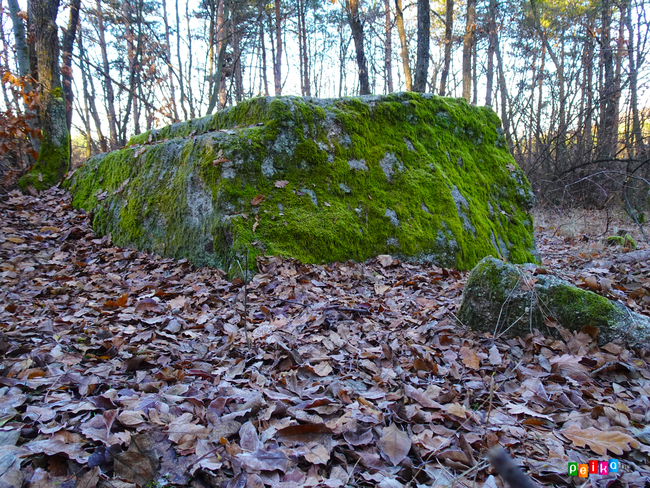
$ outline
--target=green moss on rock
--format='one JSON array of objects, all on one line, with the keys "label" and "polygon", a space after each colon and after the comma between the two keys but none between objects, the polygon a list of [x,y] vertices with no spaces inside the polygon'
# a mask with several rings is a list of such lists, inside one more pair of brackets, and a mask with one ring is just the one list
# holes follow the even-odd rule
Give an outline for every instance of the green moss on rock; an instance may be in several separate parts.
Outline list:
[{"label": "green moss on rock", "polygon": [[[151,250],[169,256],[190,258],[195,264],[228,267],[234,258],[246,254],[281,254],[307,262],[362,260],[384,253],[466,270],[488,255],[503,256],[518,263],[537,259],[530,211],[533,201],[530,185],[506,148],[498,117],[488,108],[471,107],[465,101],[411,93],[391,95],[327,100],[293,97],[256,98],[219,113],[134,136],[126,148],[93,158],[76,172],[70,184],[74,205],[94,211],[94,226],[100,233],[111,233],[115,243]],[[265,197],[259,205],[251,205],[257,194]]]},{"label": "green moss on rock", "polygon": [[475,330],[508,337],[524,336],[536,329],[555,335],[554,329],[547,327],[546,320],[551,319],[570,331],[579,331],[586,326],[599,329],[598,341],[602,344],[622,338],[626,343],[647,345],[650,338],[650,319],[630,311],[621,304],[589,291],[581,289],[552,275],[538,275],[533,277],[524,267],[518,267],[487,256],[471,272],[466,283],[458,316],[459,322]]}]

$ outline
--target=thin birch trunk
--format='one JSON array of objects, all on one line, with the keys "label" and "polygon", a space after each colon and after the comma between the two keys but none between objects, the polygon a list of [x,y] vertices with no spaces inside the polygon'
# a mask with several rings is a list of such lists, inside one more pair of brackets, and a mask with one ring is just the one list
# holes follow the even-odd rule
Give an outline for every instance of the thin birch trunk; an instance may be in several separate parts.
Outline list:
[{"label": "thin birch trunk", "polygon": [[401,0],[395,0],[396,10],[396,20],[401,48],[401,55],[405,79],[406,91],[412,91],[412,81],[408,51],[408,45],[405,32],[403,17],[402,3]]}]

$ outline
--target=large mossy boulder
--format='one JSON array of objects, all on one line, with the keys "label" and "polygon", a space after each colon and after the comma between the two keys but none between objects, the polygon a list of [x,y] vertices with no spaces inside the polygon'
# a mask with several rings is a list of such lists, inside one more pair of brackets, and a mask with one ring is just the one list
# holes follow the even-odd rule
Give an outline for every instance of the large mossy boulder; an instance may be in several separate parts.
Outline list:
[{"label": "large mossy boulder", "polygon": [[552,275],[540,274],[533,276],[530,266],[515,266],[491,257],[486,257],[471,271],[465,286],[458,315],[459,322],[475,330],[507,337],[524,336],[537,329],[544,333],[556,334],[552,328],[557,324],[571,331],[581,331],[585,326],[594,327],[598,330],[597,340],[601,345],[616,340],[623,340],[626,344],[650,346],[650,318],[631,311],[623,305],[590,291],[584,290]]},{"label": "large mossy boulder", "polygon": [[361,261],[383,253],[419,261],[430,261],[442,266],[469,269],[486,255],[502,256],[516,263],[535,260],[536,250],[529,211],[534,201],[527,179],[510,154],[497,115],[489,108],[472,107],[462,100],[407,93],[327,100],[295,97],[255,98],[215,115],[154,130],[133,137],[125,148],[92,158],[74,174],[70,182],[74,205],[92,211],[95,231],[111,235],[116,244],[144,249],[172,257],[185,257],[196,264],[228,267],[234,258],[250,255],[280,255],[314,263],[353,260]]}]

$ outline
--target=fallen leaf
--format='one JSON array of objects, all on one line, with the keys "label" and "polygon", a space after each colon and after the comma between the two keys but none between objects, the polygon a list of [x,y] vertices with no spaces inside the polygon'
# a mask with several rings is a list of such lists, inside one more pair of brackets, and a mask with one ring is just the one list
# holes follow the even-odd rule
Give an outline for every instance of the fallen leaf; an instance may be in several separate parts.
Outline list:
[{"label": "fallen leaf", "polygon": [[583,448],[588,446],[593,452],[602,456],[606,456],[608,451],[616,455],[622,455],[633,448],[637,449],[641,446],[638,441],[632,437],[624,433],[617,431],[602,431],[592,427],[585,429],[580,428],[577,424],[573,424],[568,427],[561,430],[560,433],[565,437],[571,440],[575,446]]},{"label": "fallen leaf", "polygon": [[384,428],[378,444],[382,452],[394,466],[397,466],[401,461],[405,459],[411,447],[411,441],[408,435],[400,429],[393,423],[388,427]]},{"label": "fallen leaf", "polygon": [[393,264],[393,260],[392,256],[388,255],[378,255],[377,258],[378,261],[383,268],[385,268]]},{"label": "fallen leaf", "polygon": [[277,180],[276,182],[275,180],[274,186],[277,188],[283,188],[290,182],[286,180]]},{"label": "fallen leaf", "polygon": [[479,369],[480,365],[480,360],[475,351],[467,347],[461,347],[460,351],[459,353],[462,359],[463,364],[472,369]]},{"label": "fallen leaf", "polygon": [[251,205],[254,206],[256,206],[260,204],[264,199],[265,198],[264,195],[258,195],[251,201]]},{"label": "fallen leaf", "polygon": [[284,452],[278,449],[271,449],[267,450],[260,450],[250,453],[241,453],[236,456],[242,463],[244,467],[251,471],[273,471],[278,470],[284,473],[288,472],[293,467],[293,463]]},{"label": "fallen leaf", "polygon": [[390,286],[384,284],[376,283],[375,282],[374,289],[375,293],[378,295],[384,295],[390,288]]}]

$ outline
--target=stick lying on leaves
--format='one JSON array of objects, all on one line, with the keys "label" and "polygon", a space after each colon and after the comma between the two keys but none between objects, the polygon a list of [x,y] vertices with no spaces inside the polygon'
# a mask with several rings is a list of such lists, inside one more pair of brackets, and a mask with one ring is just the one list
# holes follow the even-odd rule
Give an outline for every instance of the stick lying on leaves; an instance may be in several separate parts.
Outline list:
[{"label": "stick lying on leaves", "polygon": [[503,479],[511,488],[537,488],[536,484],[515,464],[514,460],[510,457],[506,451],[500,448],[493,448],[488,454],[490,461],[492,465]]}]

